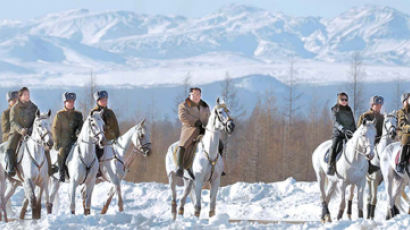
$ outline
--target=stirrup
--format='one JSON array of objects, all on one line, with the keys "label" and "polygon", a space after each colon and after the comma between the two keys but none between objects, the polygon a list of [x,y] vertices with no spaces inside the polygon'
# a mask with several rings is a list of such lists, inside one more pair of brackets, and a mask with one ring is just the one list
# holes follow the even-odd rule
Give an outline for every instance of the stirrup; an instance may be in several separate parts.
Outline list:
[{"label": "stirrup", "polygon": [[184,173],[184,169],[182,168],[178,168],[176,172],[176,176],[179,177],[183,177]]},{"label": "stirrup", "polygon": [[336,171],[336,170],[335,166],[329,166],[327,171],[327,175],[334,175]]}]

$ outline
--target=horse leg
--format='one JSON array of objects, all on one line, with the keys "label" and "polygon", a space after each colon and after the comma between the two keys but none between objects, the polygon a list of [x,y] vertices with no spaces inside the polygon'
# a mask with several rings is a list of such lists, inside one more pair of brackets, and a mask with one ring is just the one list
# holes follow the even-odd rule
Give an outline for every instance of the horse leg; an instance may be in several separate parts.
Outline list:
[{"label": "horse leg", "polygon": [[178,215],[184,215],[184,208],[186,201],[187,197],[190,193],[192,189],[193,182],[191,180],[187,179],[185,179],[184,182],[184,192],[182,197],[180,201],[180,206],[178,210]]},{"label": "horse leg", "polygon": [[375,180],[372,181],[370,188],[369,188],[371,192],[370,209],[370,215],[368,214],[369,218],[373,220],[375,216],[375,210],[377,203],[378,187],[382,179],[381,173],[379,172],[375,172]]},{"label": "horse leg", "polygon": [[115,188],[116,187],[112,186],[109,191],[108,194],[108,198],[105,204],[102,209],[101,214],[106,214],[107,211],[110,203],[115,193]]},{"label": "horse leg", "polygon": [[342,182],[342,184],[340,188],[341,196],[340,204],[339,207],[339,211],[337,216],[337,220],[339,220],[343,217],[344,211],[346,204],[345,198],[346,188],[346,183],[344,182]]},{"label": "horse leg", "polygon": [[30,203],[32,210],[32,218],[35,219],[36,219],[36,200],[35,193],[34,184],[32,180],[33,179],[25,179],[24,182],[24,186],[25,196],[29,203]]},{"label": "horse leg", "polygon": [[[8,221],[6,207],[6,202],[7,204],[5,197],[5,190],[6,184],[5,177],[3,172],[0,172],[0,181],[1,179],[0,186],[0,202],[1,208],[0,213],[0,222],[2,219],[2,217],[4,214],[4,220],[7,224]],[[3,215],[2,215],[1,213],[3,213]]]},{"label": "horse leg", "polygon": [[121,189],[121,185],[119,182],[116,186],[118,200],[118,204],[119,212],[123,212],[124,211],[124,207],[122,194]]},{"label": "horse leg", "polygon": [[89,215],[90,213],[91,203],[91,199],[94,186],[95,184],[96,174],[97,173],[93,174],[90,173],[88,181],[85,185],[85,200],[84,213],[85,215]]},{"label": "horse leg", "polygon": [[216,201],[218,191],[220,184],[220,176],[218,176],[215,180],[211,182],[210,199],[210,205],[209,218],[213,217],[215,215]]},{"label": "horse leg", "polygon": [[322,205],[322,209],[321,220],[323,222],[325,222],[325,217],[328,213],[328,210],[326,201],[326,180],[327,178],[324,172],[322,171],[318,172],[316,172],[316,176],[320,190],[320,201]]},{"label": "horse leg", "polygon": [[52,210],[52,205],[50,201],[50,195],[48,185],[48,180],[45,180],[43,184],[43,186],[45,197],[46,206],[47,210],[47,214],[51,214]]},{"label": "horse leg", "polygon": [[54,202],[59,189],[60,184],[57,179],[53,178],[51,178],[51,183],[52,187],[51,185],[50,202],[50,214],[52,213],[53,205]]},{"label": "horse leg", "polygon": [[327,189],[326,194],[324,200],[322,204],[322,222],[331,222],[331,216],[328,207],[328,205],[333,194],[336,188],[337,182],[335,181],[329,181],[329,186]]},{"label": "horse leg", "polygon": [[177,211],[176,194],[176,185],[175,176],[176,176],[175,172],[171,172],[168,177],[169,183],[171,190],[172,201],[171,202],[171,211],[174,221],[176,218]]},{"label": "horse leg", "polygon": [[348,219],[351,220],[352,218],[352,207],[354,195],[355,186],[356,185],[352,184],[349,186],[348,193],[347,198],[348,196],[347,212]]},{"label": "horse leg", "polygon": [[194,215],[199,218],[200,217],[201,207],[201,197],[202,185],[202,180],[201,178],[197,178],[194,183],[195,183],[194,189],[195,195],[194,211]]},{"label": "horse leg", "polygon": [[358,218],[363,218],[363,195],[366,181],[365,180],[364,178],[363,181],[359,186],[357,186],[358,205]]},{"label": "horse leg", "polygon": [[77,182],[73,179],[71,179],[70,182],[71,193],[70,196],[71,194],[71,198],[70,209],[72,214],[75,214],[75,195],[77,184]]},{"label": "horse leg", "polygon": [[27,209],[29,202],[30,201],[26,198],[24,198],[23,204],[20,214],[19,218],[23,220],[24,220],[24,219]]}]

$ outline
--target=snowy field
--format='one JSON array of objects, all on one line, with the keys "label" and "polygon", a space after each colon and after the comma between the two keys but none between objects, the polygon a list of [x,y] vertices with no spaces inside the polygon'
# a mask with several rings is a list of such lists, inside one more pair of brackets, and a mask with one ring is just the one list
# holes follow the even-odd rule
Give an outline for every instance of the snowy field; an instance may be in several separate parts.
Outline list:
[{"label": "snowy field", "polygon": [[[377,208],[375,221],[357,220],[357,207],[355,201],[353,209],[353,221],[348,221],[345,216],[342,221],[322,225],[319,220],[320,212],[319,191],[316,182],[298,182],[290,178],[284,181],[266,184],[262,183],[244,183],[240,182],[220,189],[218,196],[216,215],[208,221],[207,217],[209,209],[209,190],[204,190],[201,216],[199,220],[193,216],[193,207],[189,198],[185,208],[185,218],[178,217],[174,223],[171,219],[170,208],[171,200],[169,194],[168,185],[156,183],[143,183],[135,184],[124,182],[123,189],[125,208],[124,213],[119,213],[116,204],[116,199],[113,200],[107,215],[100,215],[99,213],[105,200],[108,187],[107,183],[98,184],[95,189],[92,201],[92,214],[86,217],[82,215],[82,207],[79,192],[77,194],[76,211],[77,215],[71,215],[69,210],[68,189],[67,183],[60,189],[58,201],[55,206],[57,213],[47,216],[43,207],[42,219],[37,221],[29,220],[22,221],[18,220],[6,224],[1,221],[0,229],[87,229],[223,229],[407,229],[410,224],[410,216],[406,214],[399,215],[395,219],[388,221],[384,220],[386,208],[386,196],[382,185],[379,189],[379,203]],[[12,199],[11,209],[18,214],[24,193],[21,187]],[[334,219],[337,211],[336,205],[337,201],[330,204],[330,210]],[[26,213],[26,218],[31,218],[31,212]],[[9,213],[11,218],[16,218],[16,214]],[[182,192],[182,188],[178,188],[179,197]],[[240,220],[259,220],[259,222]]]}]

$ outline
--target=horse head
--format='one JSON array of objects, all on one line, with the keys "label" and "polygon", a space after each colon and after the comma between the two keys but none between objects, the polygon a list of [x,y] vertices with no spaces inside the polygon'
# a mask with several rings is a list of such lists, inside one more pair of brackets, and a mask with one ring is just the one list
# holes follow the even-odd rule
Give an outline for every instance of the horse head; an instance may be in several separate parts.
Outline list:
[{"label": "horse head", "polygon": [[357,144],[358,149],[356,149],[360,154],[365,156],[366,157],[370,160],[374,157],[374,152],[376,135],[377,133],[375,125],[376,125],[376,120],[369,120],[365,119],[362,126],[360,126],[358,132],[355,132],[355,135],[358,139],[358,146]]},{"label": "horse head", "polygon": [[139,152],[146,156],[150,155],[151,151],[151,147],[150,136],[145,126],[145,119],[143,119],[139,124],[135,126],[135,132],[133,133],[132,140],[134,147],[134,152]]},{"label": "horse head", "polygon": [[104,128],[105,124],[102,118],[104,111],[103,113],[103,110],[99,112],[97,111],[91,112],[87,119],[88,124],[89,128],[88,133],[95,143],[99,145],[100,148],[103,148],[105,141]]},{"label": "horse head", "polygon": [[215,128],[219,130],[225,130],[227,134],[232,134],[235,128],[235,125],[233,120],[230,116],[230,112],[224,100],[223,100],[218,97],[216,106],[214,108],[213,112],[216,117],[215,122]]},{"label": "horse head", "polygon": [[390,138],[394,140],[396,136],[397,132],[397,122],[396,111],[392,111],[391,113],[387,114],[384,115],[384,122],[383,127],[384,131],[382,132],[386,132],[387,136],[388,134]]},{"label": "horse head", "polygon": [[50,124],[49,120],[51,116],[51,110],[50,110],[46,113],[42,113],[41,114],[39,110],[37,110],[35,115],[35,119],[33,125],[33,133],[32,137],[36,139],[40,140],[41,143],[48,146],[50,148],[53,144],[52,136],[50,130]]}]

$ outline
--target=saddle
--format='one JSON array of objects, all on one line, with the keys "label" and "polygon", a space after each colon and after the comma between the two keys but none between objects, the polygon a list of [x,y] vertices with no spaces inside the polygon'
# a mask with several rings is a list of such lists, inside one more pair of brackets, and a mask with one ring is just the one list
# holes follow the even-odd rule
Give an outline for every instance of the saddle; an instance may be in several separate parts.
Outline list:
[{"label": "saddle", "polygon": [[[344,149],[346,144],[346,139],[345,141],[344,139],[343,144],[338,144],[336,148],[336,153],[337,151],[336,158],[336,163],[339,160],[342,155],[341,153],[342,153]],[[329,164],[330,158],[331,147],[329,147],[324,156],[324,160],[327,164],[328,162]]]},{"label": "saddle", "polygon": [[[189,147],[185,150],[183,164],[184,169],[188,169],[192,168],[193,161],[195,156],[195,154],[198,144],[201,140],[203,136],[204,135],[201,135],[197,137]],[[177,148],[175,148],[173,152],[173,156],[175,164],[177,163],[177,155],[176,157]]]}]

